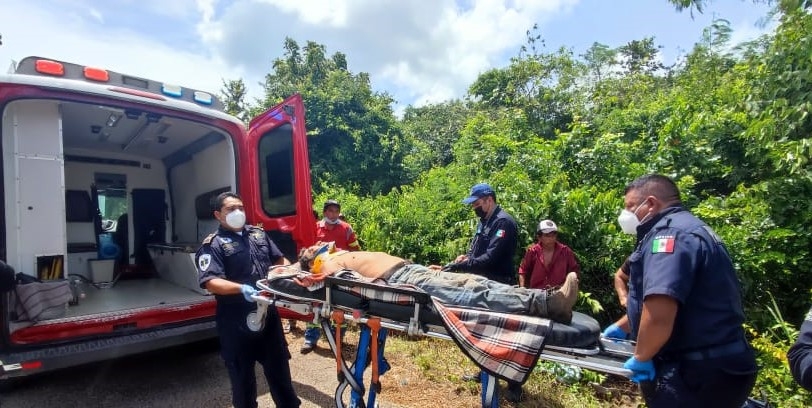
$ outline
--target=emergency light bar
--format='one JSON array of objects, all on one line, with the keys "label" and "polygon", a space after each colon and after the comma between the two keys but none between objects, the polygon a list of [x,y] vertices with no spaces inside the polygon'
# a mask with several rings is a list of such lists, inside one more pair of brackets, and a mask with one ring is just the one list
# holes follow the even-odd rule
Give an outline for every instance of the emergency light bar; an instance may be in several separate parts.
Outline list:
[{"label": "emergency light bar", "polygon": [[188,101],[196,104],[210,107],[223,111],[225,106],[220,100],[210,93],[155,81],[126,75],[103,69],[32,56],[24,58],[17,66],[15,73],[27,75],[43,75],[73,80],[84,80],[90,82],[107,84],[111,85],[109,90],[157,100],[167,100],[162,96]]}]

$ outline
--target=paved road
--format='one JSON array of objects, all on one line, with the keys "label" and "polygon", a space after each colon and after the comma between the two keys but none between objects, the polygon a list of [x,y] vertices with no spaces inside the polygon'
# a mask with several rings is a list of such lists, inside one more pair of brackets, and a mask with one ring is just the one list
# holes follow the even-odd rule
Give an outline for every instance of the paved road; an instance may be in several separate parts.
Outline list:
[{"label": "paved road", "polygon": [[[0,408],[129,407],[135,408],[150,407],[196,407],[231,408],[229,380],[215,343],[209,343],[144,354],[47,374],[26,381],[0,396]],[[289,336],[294,385],[303,403],[301,407],[334,407],[333,394],[336,385],[335,362],[328,350],[321,349],[307,355],[301,355],[298,351],[301,344],[301,335]],[[259,400],[260,407],[273,407],[264,378],[258,368]]]}]

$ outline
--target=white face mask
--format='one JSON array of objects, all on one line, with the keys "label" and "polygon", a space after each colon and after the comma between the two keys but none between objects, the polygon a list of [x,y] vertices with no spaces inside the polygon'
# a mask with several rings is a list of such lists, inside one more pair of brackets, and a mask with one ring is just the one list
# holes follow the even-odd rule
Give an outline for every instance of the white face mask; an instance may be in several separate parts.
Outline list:
[{"label": "white face mask", "polygon": [[623,209],[618,217],[618,222],[621,228],[624,233],[632,235],[636,234],[636,228],[640,225],[641,221],[637,219],[636,213],[645,202],[645,200],[637,206],[634,212],[628,211],[630,210]]},{"label": "white face mask", "polygon": [[240,210],[236,210],[229,212],[226,216],[226,224],[230,227],[236,229],[242,229],[245,224],[246,216],[244,212]]},{"label": "white face mask", "polygon": [[336,218],[335,220],[332,220],[327,217],[324,217],[323,220],[325,224],[336,225],[340,223],[340,218]]}]

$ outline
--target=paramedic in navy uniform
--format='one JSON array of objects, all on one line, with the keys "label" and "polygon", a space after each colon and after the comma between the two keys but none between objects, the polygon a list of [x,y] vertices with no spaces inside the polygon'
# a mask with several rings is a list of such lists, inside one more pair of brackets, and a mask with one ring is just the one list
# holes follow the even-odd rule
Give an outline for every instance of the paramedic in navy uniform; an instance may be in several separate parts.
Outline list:
[{"label": "paramedic in navy uniform", "polygon": [[463,203],[469,205],[479,218],[476,232],[467,254],[458,256],[453,262],[442,268],[447,271],[464,272],[480,275],[495,281],[511,285],[517,284],[517,274],[514,265],[514,258],[517,246],[517,225],[514,219],[497,204],[495,191],[488,184],[480,183],[471,188],[469,196],[464,199]]},{"label": "paramedic in navy uniform", "polygon": [[[518,228],[514,219],[498,205],[495,192],[489,184],[479,183],[471,188],[469,196],[461,201],[465,204],[470,205],[479,219],[475,235],[472,240],[467,254],[458,256],[454,262],[442,267],[446,271],[463,272],[477,274],[492,280],[510,285],[517,285],[517,274],[514,265],[514,258],[518,243],[517,232]],[[509,401],[514,402],[520,401],[523,393],[520,383],[509,381],[506,396]],[[466,380],[481,380],[481,373],[462,376]]]},{"label": "paramedic in navy uniform", "polygon": [[633,337],[637,339],[634,353],[623,366],[632,371],[632,381],[638,382],[648,407],[742,407],[756,381],[757,368],[754,352],[746,340],[742,326],[744,319],[738,280],[729,254],[718,236],[710,228],[681,205],[678,187],[671,179],[660,175],[646,175],[634,180],[625,188],[624,209],[618,219],[623,232],[637,235],[637,246],[629,258],[630,276],[627,310]]},{"label": "paramedic in navy uniform", "polygon": [[794,379],[800,385],[807,390],[812,391],[812,308],[810,308],[800,329],[799,335],[795,343],[790,348],[787,355],[790,369]]},{"label": "paramedic in navy uniform", "polygon": [[271,265],[285,265],[290,263],[261,228],[245,225],[245,214],[242,200],[236,193],[225,192],[216,197],[214,215],[220,223],[219,229],[204,240],[196,255],[200,286],[215,295],[217,301],[216,321],[221,347],[221,354],[228,370],[232,389],[232,400],[234,408],[257,408],[257,388],[254,363],[259,362],[262,366],[273,401],[278,408],[299,407],[300,402],[292,385],[289,363],[290,356],[282,330],[280,318],[274,306],[269,306],[264,328],[261,332],[249,331],[246,322],[247,315],[256,310],[256,304],[252,297],[257,291],[254,286],[256,281],[263,278]]}]

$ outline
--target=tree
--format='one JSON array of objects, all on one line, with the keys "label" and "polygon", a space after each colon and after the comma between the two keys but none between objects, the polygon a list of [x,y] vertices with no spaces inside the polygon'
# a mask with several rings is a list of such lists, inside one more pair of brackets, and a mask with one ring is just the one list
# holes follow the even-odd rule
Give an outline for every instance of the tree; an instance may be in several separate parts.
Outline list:
[{"label": "tree", "polygon": [[248,108],[245,102],[245,98],[247,91],[244,83],[242,79],[223,81],[223,86],[221,93],[225,107],[225,111],[230,114],[237,117],[246,123],[250,120]]},{"label": "tree", "polygon": [[412,140],[409,144],[412,148],[406,159],[406,169],[414,176],[409,177],[412,181],[416,175],[435,167],[449,165],[453,160],[453,144],[460,136],[462,129],[471,113],[471,109],[460,99],[446,102],[418,107],[408,106],[405,110],[402,122],[405,136]]},{"label": "tree", "polygon": [[302,48],[292,39],[286,37],[283,57],[273,61],[272,70],[266,77],[264,82],[265,96],[258,111],[271,106],[294,92],[301,93],[305,104],[311,172],[316,194],[333,186],[342,186],[357,194],[380,194],[404,183],[403,156],[408,149],[391,108],[393,100],[388,94],[373,92],[368,73],[350,73],[345,54],[337,53],[328,58],[324,45],[310,41]]}]

